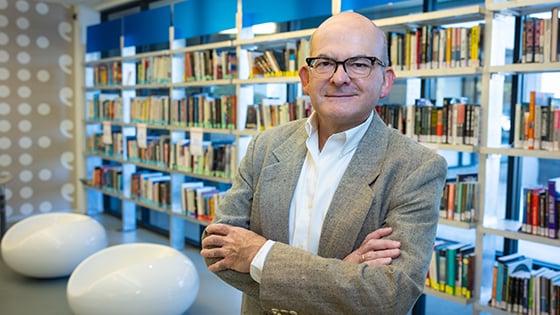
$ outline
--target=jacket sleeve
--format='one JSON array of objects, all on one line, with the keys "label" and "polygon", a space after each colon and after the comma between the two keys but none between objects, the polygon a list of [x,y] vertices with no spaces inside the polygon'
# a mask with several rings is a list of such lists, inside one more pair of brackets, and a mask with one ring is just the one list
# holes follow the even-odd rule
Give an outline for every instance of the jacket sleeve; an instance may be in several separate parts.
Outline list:
[{"label": "jacket sleeve", "polygon": [[[216,214],[215,223],[222,223],[249,229],[250,217],[250,212],[253,200],[254,182],[255,177],[253,167],[254,148],[258,135],[252,139],[247,148],[247,152],[241,162],[237,174],[234,178],[232,187],[225,196]],[[215,274],[229,284],[234,287],[253,297],[258,297],[259,293],[259,284],[252,279],[249,273],[242,273],[231,270],[224,270]],[[215,262],[217,259],[204,259],[207,266]],[[206,231],[203,231],[202,240],[207,236]]]},{"label": "jacket sleeve", "polygon": [[446,161],[435,154],[432,158],[415,169],[400,182],[396,184],[389,203],[385,224],[393,228],[391,239],[401,241],[401,254],[391,265],[371,267],[365,264],[356,264],[344,262],[338,259],[320,257],[282,243],[276,243],[269,253],[263,269],[260,287],[260,297],[262,305],[265,309],[291,309],[301,314],[406,314],[422,292],[437,227],[439,201],[446,172]]}]

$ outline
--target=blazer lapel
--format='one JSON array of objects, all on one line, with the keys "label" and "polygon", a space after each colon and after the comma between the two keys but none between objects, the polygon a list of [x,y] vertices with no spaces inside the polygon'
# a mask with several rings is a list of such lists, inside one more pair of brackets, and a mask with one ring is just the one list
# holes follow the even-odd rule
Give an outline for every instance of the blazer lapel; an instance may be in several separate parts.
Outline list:
[{"label": "blazer lapel", "polygon": [[277,161],[277,163],[270,164],[263,168],[261,175],[262,184],[260,186],[262,191],[259,195],[268,197],[260,200],[259,204],[263,235],[268,239],[279,241],[289,245],[289,213],[291,200],[297,184],[305,158],[307,150],[305,143],[307,136],[303,123],[288,139],[279,146],[273,150],[273,154]]},{"label": "blazer lapel", "polygon": [[358,146],[335,192],[323,223],[318,254],[323,257],[333,257],[341,259],[351,252],[370,208],[375,199],[370,185],[375,181],[382,167],[388,142],[389,130],[375,112],[373,120]]}]

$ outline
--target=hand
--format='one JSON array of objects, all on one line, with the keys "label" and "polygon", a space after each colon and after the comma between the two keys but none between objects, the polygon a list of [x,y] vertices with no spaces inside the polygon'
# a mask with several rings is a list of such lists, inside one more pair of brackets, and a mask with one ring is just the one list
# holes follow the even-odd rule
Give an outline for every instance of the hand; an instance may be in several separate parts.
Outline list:
[{"label": "hand", "polygon": [[344,258],[344,261],[360,264],[361,263],[365,263],[371,266],[389,265],[393,259],[397,258],[400,254],[400,242],[391,240],[381,239],[392,233],[392,228],[388,227],[381,228],[367,235],[365,239],[362,243],[359,248],[354,251]]},{"label": "hand", "polygon": [[216,272],[228,269],[234,270],[243,273],[249,273],[251,263],[256,254],[266,241],[265,238],[251,231],[246,229],[225,224],[210,224],[206,229],[207,237],[202,240],[202,246],[201,255],[206,258],[211,259],[219,259],[207,267],[211,272]]}]

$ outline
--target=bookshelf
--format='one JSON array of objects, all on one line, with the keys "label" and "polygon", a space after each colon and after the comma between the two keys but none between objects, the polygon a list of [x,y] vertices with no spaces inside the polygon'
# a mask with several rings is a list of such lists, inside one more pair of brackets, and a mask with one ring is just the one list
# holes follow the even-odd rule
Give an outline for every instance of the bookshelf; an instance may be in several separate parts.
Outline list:
[{"label": "bookshelf", "polygon": [[[439,220],[440,225],[475,235],[475,273],[473,298],[468,299],[450,295],[428,288],[423,291],[427,294],[465,305],[473,305],[473,313],[488,312],[494,314],[510,314],[487,306],[486,291],[491,284],[491,265],[493,261],[494,247],[488,242],[488,237],[500,237],[560,247],[560,240],[518,232],[518,222],[503,220],[488,220],[485,216],[494,207],[492,200],[496,193],[492,187],[496,180],[492,178],[498,168],[496,155],[560,159],[560,153],[540,150],[524,150],[501,147],[495,139],[499,131],[493,121],[501,111],[500,99],[493,90],[503,91],[503,85],[494,77],[512,74],[560,72],[560,63],[505,64],[493,59],[492,37],[500,36],[493,23],[497,14],[524,14],[546,11],[560,5],[560,1],[540,0],[516,0],[496,3],[486,0],[485,4],[373,20],[386,32],[427,25],[441,25],[477,21],[484,21],[484,63],[478,66],[432,69],[402,70],[396,71],[397,79],[403,80],[414,79],[462,77],[478,77],[481,82],[480,104],[482,109],[480,145],[458,145],[427,143],[421,143],[432,150],[472,153],[477,154],[480,160],[478,172],[481,195],[478,205],[480,219],[475,224],[444,219]],[[237,22],[238,35],[236,39],[183,47],[174,45],[172,26],[169,31],[169,48],[151,52],[135,54],[124,54],[125,47],[119,47],[122,56],[95,59],[82,64],[86,68],[109,63],[131,64],[143,58],[167,56],[173,59],[171,66],[171,82],[164,84],[129,84],[84,86],[85,94],[103,91],[122,95],[125,111],[131,105],[124,99],[136,95],[140,90],[149,94],[164,90],[170,98],[184,96],[184,89],[221,88],[233,88],[238,99],[237,127],[233,129],[197,128],[207,135],[231,136],[236,146],[240,148],[259,131],[244,129],[246,106],[253,103],[254,87],[269,84],[299,84],[299,76],[267,76],[256,78],[248,78],[246,66],[239,63],[239,75],[231,78],[193,81],[184,82],[182,77],[177,77],[184,69],[184,64],[177,62],[185,53],[227,49],[234,51],[239,58],[248,47],[259,46],[267,47],[310,37],[315,29],[306,29],[253,37],[243,32],[240,17]],[[200,220],[130,198],[125,194],[89,185],[83,184],[84,189],[95,193],[94,204],[100,205],[99,196],[105,195],[121,200],[128,211],[123,211],[123,227],[132,227],[131,218],[135,218],[136,205],[170,215],[170,236],[172,245],[181,248],[184,244],[180,237],[186,233],[182,221],[205,227],[209,222]],[[172,186],[176,187],[184,180],[183,176],[229,186],[232,180],[182,171],[170,168],[92,153],[83,153],[88,158],[105,160],[124,165],[126,175],[139,168],[172,174]],[[146,124],[147,129],[167,133],[174,139],[181,139],[196,128],[165,125]],[[111,122],[112,127],[119,128],[130,135],[137,124],[125,119],[125,122]],[[100,125],[100,121],[82,120],[82,132]],[[174,197],[171,207],[177,207],[179,197]],[[241,148],[238,152],[238,162],[243,153]],[[177,188],[173,188],[173,194],[179,195]],[[125,183],[125,190],[131,188]]]}]

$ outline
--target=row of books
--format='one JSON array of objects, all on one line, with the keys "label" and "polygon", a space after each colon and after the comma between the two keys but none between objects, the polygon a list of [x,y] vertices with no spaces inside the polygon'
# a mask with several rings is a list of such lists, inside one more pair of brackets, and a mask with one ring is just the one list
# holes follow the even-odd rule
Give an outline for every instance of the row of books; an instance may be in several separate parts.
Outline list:
[{"label": "row of books", "polygon": [[237,155],[236,147],[230,143],[214,141],[215,142],[203,141],[201,154],[196,154],[195,150],[191,147],[189,138],[178,141],[171,146],[170,161],[172,168],[183,171],[198,174],[223,178],[232,178],[237,165]]},{"label": "row of books", "polygon": [[179,140],[175,143],[171,143],[171,138],[166,135],[161,136],[148,136],[146,140],[146,148],[141,148],[136,137],[126,137],[126,143],[129,161],[151,164],[161,167],[172,169],[203,175],[224,178],[231,178],[236,167],[236,153],[235,146],[228,143],[204,141],[202,144],[202,152],[196,152],[190,145],[190,139]]},{"label": "row of books", "polygon": [[225,95],[217,97],[213,97],[206,94],[197,94],[180,99],[176,99],[172,101],[170,116],[170,124],[183,127],[199,127],[225,129],[235,129],[237,125],[237,99],[235,95]]},{"label": "row of books", "polygon": [[137,97],[131,98],[130,107],[130,118],[132,123],[144,123],[162,125],[169,124],[170,119],[169,115],[170,111],[170,104],[168,96],[150,96],[146,97]]},{"label": "row of books", "polygon": [[427,143],[458,144],[477,145],[480,132],[480,105],[476,104],[467,104],[467,98],[451,98],[447,97],[443,99],[443,106],[435,106],[435,101],[426,99],[417,99],[414,105],[410,106],[393,104],[387,105],[376,105],[376,110],[387,125],[401,131],[404,134],[418,141]]},{"label": "row of books", "polygon": [[444,188],[440,206],[440,218],[463,222],[474,222],[476,221],[479,196],[479,191],[478,174],[462,174],[453,179],[448,180]]},{"label": "row of books", "polygon": [[558,314],[560,311],[560,272],[545,268],[533,270],[533,260],[517,253],[497,258],[493,268],[493,274],[492,297],[490,301],[491,306],[515,313],[532,314]]},{"label": "row of books", "polygon": [[482,34],[483,23],[469,28],[461,27],[453,27],[445,28],[437,26],[426,25],[420,28],[404,33],[400,33],[392,32],[388,34],[389,54],[393,67],[397,70],[433,69],[475,66],[480,66],[482,57]]},{"label": "row of books", "polygon": [[558,53],[560,52],[558,45],[560,43],[559,39],[558,24],[558,8],[552,8],[552,17],[549,19],[543,19],[532,17],[526,17],[522,25],[522,42],[521,63],[538,63],[557,62],[559,59]]},{"label": "row of books", "polygon": [[247,110],[245,129],[262,130],[269,129],[276,126],[295,120],[308,117],[311,115],[312,109],[310,98],[307,96],[297,97],[295,102],[280,103],[274,99],[263,99],[261,103],[262,104],[248,105]]},{"label": "row of books", "polygon": [[515,148],[555,151],[560,151],[560,100],[555,98],[545,96],[545,94],[538,93],[534,91],[530,91],[529,103],[516,104],[515,109],[515,116],[514,137],[513,144]]},{"label": "row of books", "polygon": [[237,73],[237,58],[235,52],[229,51],[219,51],[215,50],[208,50],[192,52],[186,52],[184,55],[184,82],[211,80],[230,79],[235,77]]},{"label": "row of books", "polygon": [[425,285],[435,290],[440,291],[453,296],[463,297],[469,299],[471,298],[474,286],[475,268],[475,258],[474,247],[472,244],[458,243],[437,239],[434,244],[434,248],[426,279]]},{"label": "row of books", "polygon": [[310,43],[308,39],[300,39],[297,43],[289,40],[283,47],[266,49],[262,51],[248,51],[247,54],[250,73],[250,78],[253,78],[265,76],[297,76],[298,69],[305,64],[305,58],[310,56]]},{"label": "row of books", "polygon": [[108,188],[115,191],[122,191],[123,187],[122,166],[114,166],[102,165],[94,168],[90,185],[98,187]]},{"label": "row of books", "polygon": [[[118,131],[112,131],[108,136],[103,133],[97,133],[87,137],[86,140],[86,148],[88,152],[110,156],[119,158],[123,156],[123,139],[122,132]],[[109,139],[106,137],[109,136]]]},{"label": "row of books", "polygon": [[548,179],[548,186],[546,187],[523,188],[522,218],[522,225],[520,231],[526,233],[543,236],[554,239],[559,238],[560,220],[560,193],[558,190],[560,187],[560,178]]},{"label": "row of books", "polygon": [[212,221],[214,218],[219,205],[225,193],[220,191],[215,186],[205,186],[203,182],[186,182],[181,185],[181,214],[195,218],[199,220]]},{"label": "row of books", "polygon": [[167,84],[171,82],[171,56],[152,56],[142,58],[136,61],[136,84]]},{"label": "row of books", "polygon": [[142,171],[131,174],[131,197],[143,202],[165,208],[171,206],[171,177],[159,172]]},{"label": "row of books", "polygon": [[92,99],[88,99],[86,109],[87,107],[86,119],[96,121],[122,121],[123,119],[122,115],[123,111],[122,99],[118,96],[114,94],[98,94],[94,94]]},{"label": "row of books", "polygon": [[120,62],[110,62],[106,63],[97,64],[93,66],[94,82],[95,86],[114,86],[121,85],[122,79],[122,66]]}]

